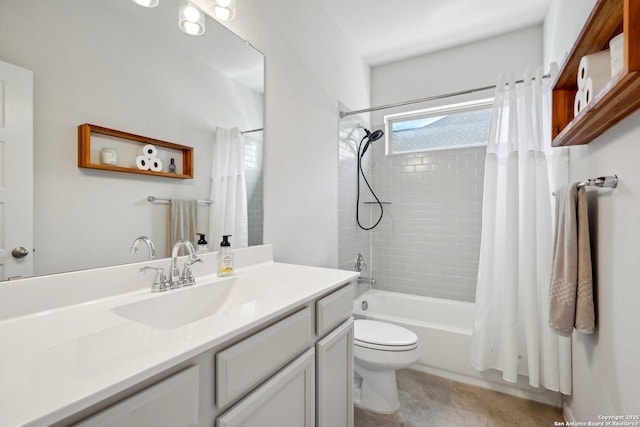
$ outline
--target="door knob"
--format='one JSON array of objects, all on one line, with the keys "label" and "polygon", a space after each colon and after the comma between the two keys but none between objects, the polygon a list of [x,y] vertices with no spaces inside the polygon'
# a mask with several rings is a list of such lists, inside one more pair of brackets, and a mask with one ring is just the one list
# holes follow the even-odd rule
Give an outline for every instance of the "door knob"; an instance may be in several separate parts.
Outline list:
[{"label": "door knob", "polygon": [[19,247],[15,247],[11,252],[12,256],[15,258],[21,258],[26,257],[29,253],[29,251],[25,248],[21,246]]}]

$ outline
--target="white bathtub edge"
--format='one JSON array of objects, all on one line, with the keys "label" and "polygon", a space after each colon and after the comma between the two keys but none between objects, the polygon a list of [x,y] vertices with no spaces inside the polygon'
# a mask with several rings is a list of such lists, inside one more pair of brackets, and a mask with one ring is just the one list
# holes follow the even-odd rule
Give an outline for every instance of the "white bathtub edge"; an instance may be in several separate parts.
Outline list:
[{"label": "white bathtub edge", "polygon": [[560,393],[546,390],[538,392],[532,392],[518,388],[516,385],[500,384],[487,380],[428,366],[419,363],[408,367],[411,369],[462,383],[479,387],[521,398],[557,407],[563,407]]}]

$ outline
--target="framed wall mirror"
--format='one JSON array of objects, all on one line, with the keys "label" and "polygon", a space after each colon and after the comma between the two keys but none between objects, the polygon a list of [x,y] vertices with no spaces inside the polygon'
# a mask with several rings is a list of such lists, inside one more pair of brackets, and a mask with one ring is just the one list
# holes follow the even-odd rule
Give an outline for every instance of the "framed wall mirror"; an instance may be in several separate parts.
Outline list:
[{"label": "framed wall mirror", "polygon": [[[211,17],[206,16],[206,32],[198,36],[187,35],[178,28],[178,0],[163,0],[154,8],[142,7],[130,0],[67,0],[63,2],[4,0],[0,4],[0,60],[33,71],[33,243],[20,244],[28,249],[33,265],[30,274],[40,275],[144,261],[149,257],[145,249],[136,254],[129,253],[132,243],[137,236],[146,235],[154,241],[157,249],[156,259],[167,257],[169,206],[165,203],[150,203],[147,196],[165,199],[177,198],[210,199],[213,146],[216,128],[250,130],[262,128],[264,108],[264,56]],[[123,174],[77,167],[77,128],[84,122],[193,147],[194,179],[178,180],[154,176]],[[249,209],[249,244],[262,244],[262,132],[244,134],[247,159],[245,172]],[[209,204],[198,207],[198,228],[208,234]],[[216,250],[219,236],[207,236],[210,249]],[[0,280],[6,280],[10,274],[3,273]],[[12,242],[1,242],[11,248]]]}]

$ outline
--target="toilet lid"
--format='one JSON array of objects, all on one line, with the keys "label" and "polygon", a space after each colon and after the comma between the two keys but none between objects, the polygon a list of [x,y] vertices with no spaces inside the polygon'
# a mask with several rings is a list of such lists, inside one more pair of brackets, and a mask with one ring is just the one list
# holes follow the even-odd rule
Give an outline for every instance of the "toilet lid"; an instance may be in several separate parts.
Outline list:
[{"label": "toilet lid", "polygon": [[418,339],[416,334],[402,327],[389,323],[371,320],[357,319],[354,323],[354,340],[374,344],[385,346],[410,346],[417,343]]}]

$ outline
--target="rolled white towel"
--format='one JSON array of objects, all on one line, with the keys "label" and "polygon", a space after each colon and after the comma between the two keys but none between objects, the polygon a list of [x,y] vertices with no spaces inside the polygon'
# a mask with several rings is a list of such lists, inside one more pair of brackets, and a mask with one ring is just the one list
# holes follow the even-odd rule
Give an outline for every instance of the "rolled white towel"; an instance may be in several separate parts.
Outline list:
[{"label": "rolled white towel", "polygon": [[152,159],[157,157],[158,156],[158,152],[157,148],[153,145],[152,144],[148,144],[143,147],[143,154],[149,158]]},{"label": "rolled white towel", "polygon": [[610,50],[605,50],[588,55],[581,58],[578,69],[577,82],[578,89],[584,89],[586,81],[589,77],[595,78],[599,78],[605,75],[607,79],[611,79],[611,71]]},{"label": "rolled white towel", "polygon": [[583,90],[584,96],[584,104],[583,109],[587,105],[593,101],[593,100],[600,92],[606,85],[610,81],[610,77],[606,76],[600,76],[596,77],[588,77],[585,83],[585,86]]},{"label": "rolled white towel", "polygon": [[151,161],[147,156],[143,155],[140,155],[136,157],[136,165],[139,170],[149,170],[151,166]]},{"label": "rolled white towel", "polygon": [[574,117],[578,116],[580,112],[584,109],[586,103],[584,95],[584,91],[579,89],[576,93],[574,103]]}]

